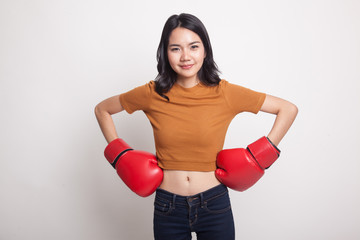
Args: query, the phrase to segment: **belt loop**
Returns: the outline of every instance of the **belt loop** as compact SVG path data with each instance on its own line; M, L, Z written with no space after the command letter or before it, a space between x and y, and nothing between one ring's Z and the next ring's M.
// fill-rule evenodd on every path
M173 196L172 207L175 208L176 196L176 194L173 194Z
M204 198L203 193L200 193L201 209L202 208L204 207Z

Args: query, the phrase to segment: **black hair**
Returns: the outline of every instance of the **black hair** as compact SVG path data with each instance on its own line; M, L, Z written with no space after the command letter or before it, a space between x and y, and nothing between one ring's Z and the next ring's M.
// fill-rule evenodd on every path
M202 22L196 17L190 14L183 13L179 15L173 15L169 17L164 26L157 52L157 66L158 74L155 80L155 91L161 96L169 100L165 93L167 93L175 83L177 76L176 72L170 66L167 53L170 35L173 30L178 27L182 27L190 30L194 32L199 36L203 43L206 55L202 66L198 73L198 77L203 84L210 86L214 86L219 84L220 80L219 74L220 72L213 58L213 53L209 37L206 29Z

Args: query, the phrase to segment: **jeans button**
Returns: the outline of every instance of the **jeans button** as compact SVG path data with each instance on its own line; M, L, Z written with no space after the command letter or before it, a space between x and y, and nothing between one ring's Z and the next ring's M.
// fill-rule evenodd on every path
M199 198L195 197L191 197L187 199L189 200L187 201L191 202Z

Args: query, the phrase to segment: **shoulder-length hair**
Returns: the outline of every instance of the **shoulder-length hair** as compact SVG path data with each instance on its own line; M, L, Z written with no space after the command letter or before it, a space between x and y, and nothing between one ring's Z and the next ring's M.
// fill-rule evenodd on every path
M175 83L177 76L176 72L170 66L167 53L170 35L173 30L178 27L182 27L190 30L194 32L199 36L203 43L206 55L202 66L198 73L198 77L203 84L210 86L218 85L220 81L219 72L218 68L213 58L213 53L209 37L206 29L202 22L196 17L190 14L181 13L183 14L170 16L164 26L157 52L157 66L158 74L155 80L155 91L161 96L169 100L165 93L167 93Z

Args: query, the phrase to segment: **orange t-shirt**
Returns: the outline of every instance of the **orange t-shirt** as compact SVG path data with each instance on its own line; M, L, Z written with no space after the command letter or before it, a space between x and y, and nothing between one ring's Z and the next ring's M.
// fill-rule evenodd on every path
M169 97L168 101L155 92L155 82L151 81L144 85L136 88L120 95L120 102L124 109L130 114L137 110L141 110L145 113L153 128L156 151L159 167L170 170L203 171L214 171L216 168L216 157L218 152L222 150L227 130L231 121L238 113L246 111L247 112L258 113L265 99L266 94L258 92L230 83L225 80L221 80L219 85L211 87L205 85L201 83L191 88L185 88L175 83L173 87L165 95Z

